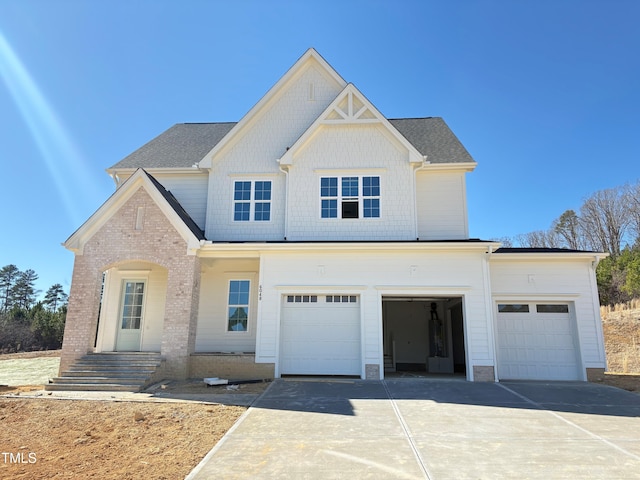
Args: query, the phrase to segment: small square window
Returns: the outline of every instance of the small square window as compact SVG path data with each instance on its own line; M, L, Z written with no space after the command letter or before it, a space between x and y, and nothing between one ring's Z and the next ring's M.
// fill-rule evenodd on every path
M327 295L326 298L326 303L333 303L333 296L329 295Z

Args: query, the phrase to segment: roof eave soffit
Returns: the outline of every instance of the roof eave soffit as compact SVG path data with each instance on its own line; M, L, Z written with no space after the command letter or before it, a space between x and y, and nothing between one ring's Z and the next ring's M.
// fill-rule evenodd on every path
M221 140L207 153L199 163L199 168L206 169L212 168L214 158L223 150L230 146L240 135L245 129L250 127L254 120L258 117L261 112L275 101L290 83L294 79L298 77L304 70L310 62L315 62L323 72L335 81L341 88L348 84L329 63L314 49L310 48L294 64L267 92Z

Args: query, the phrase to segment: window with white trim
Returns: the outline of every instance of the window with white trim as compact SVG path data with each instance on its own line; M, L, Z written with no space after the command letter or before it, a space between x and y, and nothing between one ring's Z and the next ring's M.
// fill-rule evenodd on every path
M230 280L229 284L228 307L228 320L227 331L234 332L246 332L248 328L249 304L250 280Z
M380 176L342 176L340 177L320 177L320 218L339 218L343 219L380 218Z
M233 220L238 222L255 221L270 221L271 193L272 181L250 181L235 181L234 186L233 209Z

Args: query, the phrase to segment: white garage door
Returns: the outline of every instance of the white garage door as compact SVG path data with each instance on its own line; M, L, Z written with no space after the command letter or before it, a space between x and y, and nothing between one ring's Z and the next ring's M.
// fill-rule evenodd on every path
M361 375L360 348L360 306L359 295L284 295L283 300L281 328L280 374L337 375Z
M582 380L578 360L577 333L567 304L522 303L520 304L499 304L497 318L498 358L498 372L500 379L554 380Z

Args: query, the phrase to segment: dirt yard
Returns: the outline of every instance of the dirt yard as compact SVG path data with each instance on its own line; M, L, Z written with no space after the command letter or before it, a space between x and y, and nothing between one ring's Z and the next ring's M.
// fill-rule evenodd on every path
M245 411L247 407L208 403L200 401L232 403L234 397L258 396L267 387L267 383L238 385L236 389L229 390L225 386L207 387L201 382L172 382L159 388L156 397L133 400L130 394L120 395L120 400L104 393L101 400L70 400L57 397L61 392L49 395L41 385L0 385L0 424L2 431L0 438L0 479L62 479L73 478L120 479L183 479L203 458ZM0 355L0 367L14 368L15 362L22 359L41 359L37 353ZM43 352L46 361L60 352ZM185 396L199 401L184 401Z
M0 441L0 479L56 479L75 478L118 479L182 479L190 472L247 408L232 406L180 403L145 403L44 399L1 398L0 403L0 421L3 431Z

